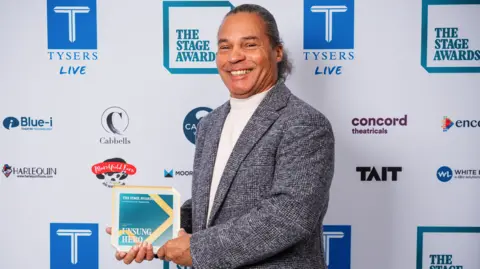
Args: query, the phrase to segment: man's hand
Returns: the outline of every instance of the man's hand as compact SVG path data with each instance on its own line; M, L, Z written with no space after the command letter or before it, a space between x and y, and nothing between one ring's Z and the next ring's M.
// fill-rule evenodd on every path
M137 263L140 263L145 260L151 261L154 257L153 248L151 244L147 242L142 242L144 243L138 243L134 246L132 247L128 253L116 251L115 256L115 257L118 261L123 260L125 264L129 264L133 262L134 259ZM111 235L111 227L107 227L106 230L107 234Z
M190 241L191 235L187 233L182 228L179 233L177 238L170 240L166 243L158 250L157 254L159 258L167 261L171 261L178 265L192 267L192 259L190 251Z

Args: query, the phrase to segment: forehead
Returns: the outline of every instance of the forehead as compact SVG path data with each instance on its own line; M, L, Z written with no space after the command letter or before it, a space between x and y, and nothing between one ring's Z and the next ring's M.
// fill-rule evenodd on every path
M219 39L232 39L241 38L247 36L255 36L259 38L267 38L265 31L266 30L264 21L262 19L259 15L252 13L241 12L236 14L230 15L225 18L222 24L219 29L218 36Z

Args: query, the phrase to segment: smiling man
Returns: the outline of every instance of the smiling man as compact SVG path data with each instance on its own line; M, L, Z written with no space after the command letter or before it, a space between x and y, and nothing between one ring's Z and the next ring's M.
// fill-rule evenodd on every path
M334 171L334 138L331 125L324 115L291 93L284 83L291 67L281 41L274 17L263 7L249 4L238 6L227 14L219 29L218 40L217 64L220 76L230 93L231 99L200 120L197 131L192 187L192 198L182 206L182 226L185 230L176 238L166 243L157 253L158 258L172 261L179 265L192 266L196 269L247 268L306 268L325 269L322 229L324 217L328 209L329 193ZM124 259L125 263L134 261L152 260L151 246L135 247L129 254L117 254L117 259Z

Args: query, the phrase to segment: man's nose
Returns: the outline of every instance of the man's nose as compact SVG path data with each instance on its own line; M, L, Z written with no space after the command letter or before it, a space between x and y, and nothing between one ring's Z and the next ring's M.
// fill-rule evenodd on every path
M231 51L229 55L228 60L231 63L235 63L241 61L245 59L245 55L242 49L238 47L234 47Z

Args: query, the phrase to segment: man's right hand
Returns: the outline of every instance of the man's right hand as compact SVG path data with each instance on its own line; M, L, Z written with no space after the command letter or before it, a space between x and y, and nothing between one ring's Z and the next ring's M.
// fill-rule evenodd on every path
M136 245L132 247L128 253L124 252L116 251L115 256L115 258L119 261L123 260L125 264L129 264L133 262L134 260L138 263L140 263L144 261L145 260L151 261L154 257L153 248L151 244L147 242L142 242L144 243L137 243ZM111 235L111 227L107 227L106 230L107 234Z

